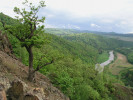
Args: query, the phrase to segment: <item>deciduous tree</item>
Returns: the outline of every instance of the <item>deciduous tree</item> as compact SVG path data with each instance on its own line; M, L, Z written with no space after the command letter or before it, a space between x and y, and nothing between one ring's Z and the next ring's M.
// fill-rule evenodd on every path
M2 22L5 29L6 30L11 34L17 38L21 43L21 46L26 48L27 51L29 55L29 73L28 77L29 81L34 81L35 79L35 72L39 70L45 66L50 64L54 62L53 61L52 59L50 62L40 65L42 66L37 66L35 70L33 67L33 52L32 48L35 47L39 47L43 44L45 40L41 37L44 32L43 29L44 31L44 25L40 25L40 23L44 23L45 19L45 17L39 18L37 14L38 14L39 10L44 7L45 7L45 1L40 1L38 6L33 5L33 3L29 3L28 0L24 0L26 1L22 3L27 6L26 7L26 8L21 9L17 7L14 8L14 12L19 15L17 16L16 17L20 23L21 24L19 24L12 26L6 26L4 22ZM40 60L42 59L41 57Z

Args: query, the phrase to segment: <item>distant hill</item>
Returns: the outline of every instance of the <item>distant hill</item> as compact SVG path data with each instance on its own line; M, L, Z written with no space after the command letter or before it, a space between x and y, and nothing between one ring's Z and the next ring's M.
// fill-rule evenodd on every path
M133 42L133 34L104 34L104 36L111 38L117 39L118 40L129 41Z
M47 28L46 27L45 32L48 33L60 36L69 35L74 34L87 33L91 33L99 35L105 36L109 38L113 38L119 40L125 41L129 41L133 42L133 34L125 34L121 33L109 32L101 32L95 31L83 30L69 29L65 29L51 28Z
M101 34L120 34L122 33L108 32L100 32L96 31L82 30L71 29L67 29L53 28L47 28L45 29L47 33L49 33L57 35L64 35L71 34L84 33L88 33Z

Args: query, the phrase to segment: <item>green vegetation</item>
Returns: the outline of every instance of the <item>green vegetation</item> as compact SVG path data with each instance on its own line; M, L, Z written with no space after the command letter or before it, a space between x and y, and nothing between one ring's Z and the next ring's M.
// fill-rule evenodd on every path
M128 62L126 56L122 54L118 53L117 54L117 58L113 63L109 65L109 69L111 69L109 71L111 75L115 77L119 80L123 82L125 85L125 86L132 87L133 87L132 83L133 83L132 79L133 77L133 65Z
M60 36L71 34L76 33L74 34L78 33L82 33L78 31L80 30L68 29L60 29L52 28L48 28L44 30L48 33L49 33Z
M105 51L101 54L99 54L97 61L97 63L101 63L107 61L109 57L109 53L106 51Z
M121 80L125 83L126 86L133 87L133 80L132 82L133 76L133 68L128 68L125 70L121 71L121 77L120 75Z
M116 51L117 51L125 55L126 55L127 58L129 62L133 64L133 46L128 46L130 47L117 47ZM133 42L133 35L131 34L106 34L108 35L103 35L109 37L109 38L113 38L118 40L122 40L126 42L128 41L129 42Z
M85 46L83 43L73 42L51 34L43 33L45 34L41 35L46 41L44 45L39 48L35 47L33 47L34 61L33 66L35 69L38 64L46 63L53 58L56 60L53 64L43 67L45 68L40 69L40 72L44 74L50 78L52 83L64 93L69 96L72 100L80 100L97 99L101 100L102 98L107 99L111 92L113 88L110 81L105 79L107 78L102 75L98 75L94 68L96 61L95 61L98 55L98 50L92 46L91 45ZM7 34L11 43L12 43L15 55L20 58L23 62L24 64L28 65L28 53L25 48L21 47L21 44L18 39L10 34ZM43 56L43 58L39 63L38 60ZM110 87L109 88L105 86L107 83ZM4 18L8 17L3 15ZM48 43L47 41L52 41Z
M128 61L132 64L133 64L133 50L132 46L128 48L123 47L125 48L117 48L116 50L121 53L125 55L126 56Z
M131 68L132 67L132 63L131 65L127 60L126 56L122 54L118 53L117 53L116 57L117 55L117 59L111 64L110 65L110 72L114 75L119 75L121 71L126 69L127 68Z
M129 53L128 53L127 57L129 62L133 64L133 51Z
M25 47L28 53L29 59L28 57L29 61L29 73L28 80L30 81L34 81L35 76L35 72L41 69L43 65L44 66L52 63L54 61L52 61L48 63L48 62L44 64L41 64L40 66L39 62L36 68L37 69L33 69L33 53L32 48L34 47L39 48L44 42L45 41L44 38L42 38L44 26L40 26L40 23L44 23L45 17L43 17L40 19L39 19L37 14L42 7L45 7L44 1L40 1L39 5L37 7L31 3L30 3L26 0L24 0L26 1L22 3L27 6L28 6L28 10L24 9L26 8L20 9L16 7L15 6L14 11L17 15L18 13L18 16L16 16L19 23L15 25L6 25L6 21L1 19L1 21L5 30L10 34L15 37L19 40L22 47ZM42 59L43 58L39 59L42 60Z
M111 38L112 38L125 41L129 41L133 42L133 34L104 34L104 36Z
M79 34L75 34L63 36L65 39L75 42L82 43L87 44L85 45L90 45L97 49L98 49L99 53L103 52L101 51L104 50L115 50L117 48L127 47L128 48L133 46L133 43L128 41L125 42L125 41L115 39L107 38L106 38L103 36L90 33L81 33Z
M43 74L50 78L51 82L65 94L70 97L71 100L117 100L118 98L116 97L117 93L113 84L120 82L115 78L111 76L105 71L105 73L98 74L98 73L95 69L95 64L99 62L99 63L105 61L108 57L108 51L111 50L115 50L119 48L128 48L132 46L133 46L133 42L122 42L124 41L114 39L106 38L103 36L98 35L90 33L80 33L74 32L68 35L69 31L68 32L62 34L62 36L57 36L49 33L54 32L56 30L51 30L49 29L45 32L49 32L47 33L43 33L39 34L39 38L40 36L44 41L44 43L38 47L34 46L33 49L32 47L34 58L33 66L35 70L37 67L35 66L46 64L50 61L54 59L53 63L46 66L44 65L39 71ZM5 32L2 27L3 25L4 24L0 23L1 27L0 27L3 33L7 34L8 37L13 47L13 51L16 56L20 58L25 65L29 65L28 62L28 54L27 50L23 47L21 42L18 38L11 34ZM19 24L17 20L11 18L1 13L0 16L1 21L5 22L5 25L14 25L10 22L14 22L12 20L17 23ZM60 35L59 34L63 32L62 31L61 29L56 31L56 34Z

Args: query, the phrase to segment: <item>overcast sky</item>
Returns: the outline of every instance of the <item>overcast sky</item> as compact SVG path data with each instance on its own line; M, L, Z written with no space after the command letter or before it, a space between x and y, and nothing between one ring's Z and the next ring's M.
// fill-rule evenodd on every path
M129 32L133 32L133 0L45 0L46 4L46 7L39 12L39 16L46 16L45 26L50 28L68 28L86 30L99 31L116 32L120 32L124 33ZM13 11L14 6L21 7L23 7L22 6L21 2L24 0L1 0L0 7L0 12L2 12L12 17L16 16L15 15ZM40 0L38 0L29 0L35 2L36 5L38 3L36 2Z

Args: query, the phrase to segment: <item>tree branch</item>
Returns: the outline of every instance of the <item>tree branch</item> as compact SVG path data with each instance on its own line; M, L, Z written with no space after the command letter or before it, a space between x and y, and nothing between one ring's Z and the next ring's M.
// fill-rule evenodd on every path
M11 34L16 37L19 41L24 42L26 40L18 37L20 36L17 35L14 35L12 31L8 30L7 26L6 28L5 26L5 22L4 22L0 20L0 22L1 22L4 29L5 30L6 30Z
M38 71L45 66L52 64L54 61L55 60L50 60L52 61L41 66L36 66L38 67L34 70L37 71Z

